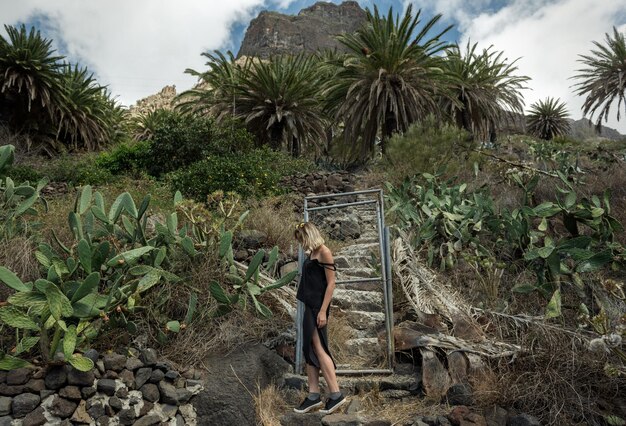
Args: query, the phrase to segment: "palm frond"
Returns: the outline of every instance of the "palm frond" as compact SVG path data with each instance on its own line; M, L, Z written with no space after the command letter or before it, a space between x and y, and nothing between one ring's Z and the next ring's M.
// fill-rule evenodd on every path
M597 114L596 126L600 128L602 121L608 121L612 106L617 99L617 121L621 118L622 107L626 110L626 39L624 34L619 32L614 26L612 37L609 33L605 34L605 43L593 42L595 48L587 55L580 55L579 62L584 65L573 78L580 81L574 85L577 95L586 96L582 109L584 115L589 114L591 118Z

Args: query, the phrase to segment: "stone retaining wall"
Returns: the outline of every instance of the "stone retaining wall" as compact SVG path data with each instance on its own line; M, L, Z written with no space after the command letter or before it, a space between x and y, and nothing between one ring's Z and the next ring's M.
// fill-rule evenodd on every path
M164 425L196 425L196 413L190 400L203 389L199 371L186 370L182 375L168 363L159 361L153 348L140 351L130 349L127 356L111 352L100 356L96 350L88 350L84 355L93 360L96 367L88 372L81 372L68 365L58 365L43 369L22 368L0 373L0 426L77 425L133 425L137 426Z

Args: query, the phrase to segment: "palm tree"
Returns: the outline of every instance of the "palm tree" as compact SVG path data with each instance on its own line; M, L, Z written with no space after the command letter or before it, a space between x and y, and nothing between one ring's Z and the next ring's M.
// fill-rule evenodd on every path
M593 42L596 47L589 55L581 55L579 60L585 67L576 71L579 73L572 78L580 80L576 85L577 89L576 93L581 96L586 96L582 109L584 115L590 114L591 119L598 112L596 126L599 130L602 120L607 121L613 103L617 98L617 120L620 120L622 104L626 112L626 44L625 35L613 27L613 35L605 34L605 43Z
M64 57L55 55L51 47L52 41L44 38L33 28L28 32L23 24L20 28L5 26L9 38L0 37L0 116L6 115L8 123L16 131L30 133L40 148L50 155L64 146L74 149L96 150L116 138L123 115L122 111L105 88L97 84L92 75L85 68L73 67L62 62Z
M261 140L269 142L272 148L279 149L286 144L294 156L299 156L301 146L309 145L317 149L326 137L326 119L322 111L322 100L320 88L322 84L319 64L314 57L301 54L296 56L283 56L271 58L267 61L252 61L248 67L243 68L236 90L236 104L234 108L238 117L244 120L249 130Z
M541 100L531 105L527 119L527 131L531 134L545 140L550 140L557 136L566 135L570 129L570 125L567 119L569 115L565 103L557 99L548 97L546 100Z
M111 98L106 88L99 85L87 69L77 66L65 65L61 74L61 85L63 96L63 102L59 102L54 108L55 122L58 126L57 137L65 138L69 146L74 149L82 148L91 151L98 150L116 138L115 131L122 119L122 110Z
M249 131L256 135L259 144L268 144L276 150L286 146L295 157L300 154L301 146L308 145L319 147L325 139L326 119L321 110L321 69L316 58L304 55L272 57L269 61L245 59L237 62L230 51L225 55L219 52L203 54L208 58L209 69L205 74L190 70L186 72L199 76L204 84L179 96L177 108L183 111L198 112L213 115L220 123L235 118L244 121Z
M248 59L237 61L230 50L225 54L219 51L212 53L206 52L201 55L209 59L206 63L208 70L202 73L192 69L186 69L185 73L195 76L199 79L199 83L194 88L180 94L175 100L176 108L184 113L195 113L203 115L213 115L223 117L228 114L234 116L235 94L235 88L242 70L250 64Z
M391 7L386 17L380 14L375 6L373 13L367 8L367 21L363 28L352 34L343 34L337 38L348 50L346 57L338 66L337 79L330 82L326 92L328 97L327 110L344 122L346 140L355 143L361 136L362 150L364 156L373 149L379 130L382 134L382 151L393 132L404 132L410 124L432 112L437 110L437 103L445 88L445 76L441 70L441 59L436 55L450 46L440 39L452 26L446 28L432 37L427 36L442 16L437 15L421 26L420 10L414 15L409 4L403 17L395 16Z
M63 57L54 55L54 51L51 47L52 41L42 37L39 31L35 31L34 26L28 33L24 24L18 28L4 25L8 38L0 36L0 105L9 117L10 123L15 129L28 131L32 127L37 127L42 119L42 113L51 117L54 104L58 101L61 91L59 73L62 67L60 61Z
M479 134L485 136L489 134L491 139L495 139L495 133L496 123L514 113L522 114L524 103L520 91L525 88L524 84L530 77L514 75L518 69L516 65L517 60L510 62L503 56L503 52L494 51L491 46L479 52L476 43L472 45L468 42L464 54L458 45L448 49L444 64L445 73L450 77L451 90L453 94L453 99L443 99L443 109L447 111L458 126L475 135Z

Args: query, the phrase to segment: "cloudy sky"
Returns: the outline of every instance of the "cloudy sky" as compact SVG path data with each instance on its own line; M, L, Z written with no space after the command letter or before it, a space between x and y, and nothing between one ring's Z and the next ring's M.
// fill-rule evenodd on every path
M107 84L123 105L129 105L169 84L175 84L179 92L189 87L196 81L182 72L187 68L204 69L201 52L216 49L229 49L236 52L250 19L265 8L293 14L316 0L24 0L0 0L0 16L5 24L24 23L37 26L45 36L55 40L55 47L71 61L89 66L101 83ZM626 2L622 0L360 0L360 5L370 7L374 4L385 11L390 5L399 11L411 2L430 16L435 13L442 13L446 23L455 24L448 38L464 44L468 39L485 47L493 45L512 59L519 57L520 72L533 78L525 95L527 105L546 96L559 97L567 102L573 118L580 118L582 99L573 95L570 78L578 67L576 55L588 53L594 40L602 40L614 25L626 33ZM626 116L618 123L614 115L608 124L626 134Z

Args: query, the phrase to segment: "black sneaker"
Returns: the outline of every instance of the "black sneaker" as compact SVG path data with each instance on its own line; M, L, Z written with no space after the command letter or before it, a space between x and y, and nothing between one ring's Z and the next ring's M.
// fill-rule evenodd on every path
M326 402L325 407L324 409L320 410L320 413L325 414L330 414L337 410L338 409L347 402L347 401L346 397L342 394L339 398L336 399L328 398Z
M323 403L320 397L314 400L310 400L307 396L298 408L294 408L294 412L302 414L302 413L306 413L322 406L324 404Z

